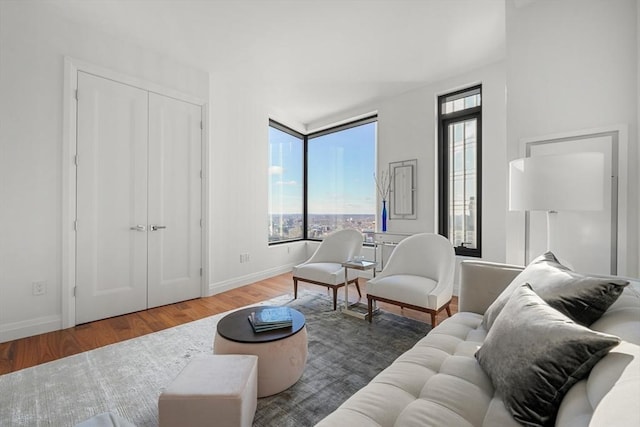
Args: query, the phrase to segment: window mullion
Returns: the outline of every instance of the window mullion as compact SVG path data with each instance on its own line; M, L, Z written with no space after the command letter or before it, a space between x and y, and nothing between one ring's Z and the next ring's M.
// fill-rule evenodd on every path
M462 154L462 216L462 227L463 233L461 241L460 246L464 246L467 240L467 218L466 214L467 202L467 194L466 181L467 177L466 158L466 122L462 120L462 148L461 146Z

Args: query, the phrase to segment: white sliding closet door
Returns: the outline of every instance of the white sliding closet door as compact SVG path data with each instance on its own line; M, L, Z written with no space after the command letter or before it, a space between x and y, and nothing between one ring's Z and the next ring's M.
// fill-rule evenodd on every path
M147 308L147 184L148 92L88 74L80 72L78 78L77 156L76 307L76 324L140 310Z
M149 143L149 241L148 306L152 307L195 298L201 296L201 139L201 107L168 97L150 93Z

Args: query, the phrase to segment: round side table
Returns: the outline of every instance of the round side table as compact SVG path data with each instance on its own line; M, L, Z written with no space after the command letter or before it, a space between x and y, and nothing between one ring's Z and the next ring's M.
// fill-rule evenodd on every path
M292 327L256 333L253 329L248 319L252 312L258 312L266 308L274 308L267 306L261 306L242 309L229 314L219 321L214 341L214 354L252 354L258 356L258 397L266 397L283 391L295 384L302 375L308 354L306 325L304 316L297 310L291 309L293 323Z

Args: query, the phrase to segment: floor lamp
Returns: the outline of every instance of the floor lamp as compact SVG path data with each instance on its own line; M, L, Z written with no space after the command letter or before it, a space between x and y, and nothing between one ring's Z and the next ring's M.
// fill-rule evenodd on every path
M509 210L514 211L547 211L547 251L557 252L557 218L558 212L567 211L597 211L603 209L604 189L604 154L597 152L580 152L571 154L553 155L543 155L518 159L510 162L509 175L510 188L509 195Z

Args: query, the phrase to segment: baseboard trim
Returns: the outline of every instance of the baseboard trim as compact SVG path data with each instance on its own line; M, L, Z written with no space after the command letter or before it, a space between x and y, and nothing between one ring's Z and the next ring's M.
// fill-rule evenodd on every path
M293 267L298 264L292 263L286 265L253 273L243 276L237 277L219 282L209 284L208 293L206 296L210 296L227 291L275 276L286 273L291 271Z
M0 325L0 343L54 331L62 329L62 320L60 315L50 315L27 320Z

